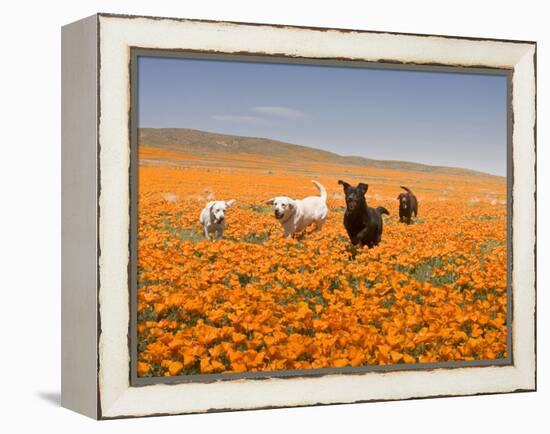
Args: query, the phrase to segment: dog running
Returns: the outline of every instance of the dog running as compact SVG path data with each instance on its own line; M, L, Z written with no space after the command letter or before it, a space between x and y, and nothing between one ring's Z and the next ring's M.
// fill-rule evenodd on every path
M353 245L366 246L369 248L376 246L380 243L383 230L383 223L382 214L389 214L388 210L381 206L374 208L368 206L366 200L365 195L368 189L368 184L360 183L355 187L344 181L339 180L338 184L342 185L344 189L346 204L346 210L344 214L344 226Z
M328 216L328 208L326 204L327 194L326 189L319 182L312 180L313 184L319 189L320 196L310 196L303 199L295 199L285 196L279 196L268 199L265 203L273 206L275 218L280 222L284 229L284 237L291 237L303 231L311 224L315 224L315 231L320 231Z
M203 227L205 239L211 239L209 234L214 234L216 238L222 238L226 224L226 216L225 216L227 208L231 206L235 201L235 198L228 201L211 201L201 211L199 219Z
M412 215L414 212L414 217L417 217L418 209L418 201L416 197L408 187L402 186L400 187L406 191L405 193L400 193L398 197L399 203L399 212L400 222L404 222L407 224L412 224Z

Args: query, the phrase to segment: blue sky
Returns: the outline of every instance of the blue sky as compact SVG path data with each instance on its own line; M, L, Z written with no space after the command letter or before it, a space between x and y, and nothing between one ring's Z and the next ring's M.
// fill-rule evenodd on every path
M337 67L148 57L140 57L138 71L139 127L189 128L238 135L264 137L327 150L343 155L358 155L372 158L398 160L468 168L499 175L506 175L506 144L507 140L506 91L506 76Z

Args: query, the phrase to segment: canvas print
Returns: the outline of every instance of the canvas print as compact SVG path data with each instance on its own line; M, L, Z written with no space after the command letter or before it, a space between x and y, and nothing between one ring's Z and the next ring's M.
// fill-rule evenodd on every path
M437 71L310 64L151 56L138 57L136 148L137 209L136 248L136 371L138 377L168 377L239 373L318 372L328 369L423 366L451 363L496 363L510 359L508 256L508 76L494 72Z

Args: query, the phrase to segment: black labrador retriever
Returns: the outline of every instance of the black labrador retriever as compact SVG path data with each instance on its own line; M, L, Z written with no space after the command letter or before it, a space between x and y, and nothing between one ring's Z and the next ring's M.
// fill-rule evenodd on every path
M418 211L418 201L416 197L408 187L402 186L400 187L407 192L399 194L398 198L399 202L399 210L400 222L404 222L411 225L412 219L413 212L416 218Z
M382 235L383 227L383 223L382 214L390 214L384 207L371 208L367 204L365 196L368 189L368 184L360 183L355 187L339 179L338 183L343 185L346 202L346 210L344 214L344 225L352 244L371 248L379 244Z

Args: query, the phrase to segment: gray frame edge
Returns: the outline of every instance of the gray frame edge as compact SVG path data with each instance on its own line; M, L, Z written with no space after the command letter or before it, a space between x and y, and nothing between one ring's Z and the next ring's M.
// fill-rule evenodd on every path
M97 351L98 333L98 177L98 79L98 16L94 15L64 26L61 33L62 57L62 121L61 130L62 152L62 260L61 279L62 283L61 360L61 406L95 419L99 419L98 376L98 355Z

